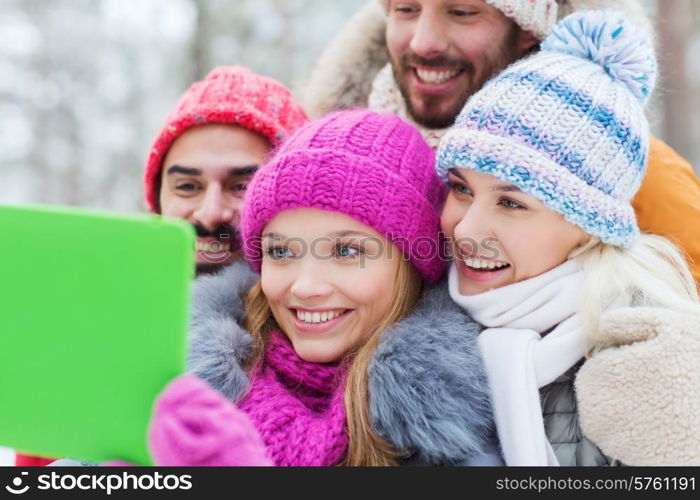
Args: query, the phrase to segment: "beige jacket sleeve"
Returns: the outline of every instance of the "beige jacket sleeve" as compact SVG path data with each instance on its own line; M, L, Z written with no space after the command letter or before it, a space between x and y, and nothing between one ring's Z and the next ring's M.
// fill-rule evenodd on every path
M669 465L700 465L700 318L655 308L622 308L606 314L601 325L609 342L608 346L588 359L579 371L575 382L581 427L583 431L604 453L629 465L646 466Z

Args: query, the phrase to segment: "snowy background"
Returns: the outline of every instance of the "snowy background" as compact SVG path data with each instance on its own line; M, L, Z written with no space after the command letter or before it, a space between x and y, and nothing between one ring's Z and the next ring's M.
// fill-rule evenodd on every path
M0 447L0 466L14 465L14 452L6 448Z
M366 0L50 0L0 0L0 147L0 203L38 203L78 205L127 211L142 210L141 172L146 154L166 115L179 96L193 81L203 78L215 65L241 64L278 79L293 88L305 77L328 40Z
M329 39L366 0L0 0L0 177L0 203L36 203L77 205L125 211L143 211L141 173L148 148L177 97L194 81L203 77L214 65L241 63L297 89ZM657 22L664 77L655 97L653 125L655 133L670 143L697 167L700 163L700 58L690 56L700 52L700 0L675 0L661 4L659 0L641 0L647 3Z

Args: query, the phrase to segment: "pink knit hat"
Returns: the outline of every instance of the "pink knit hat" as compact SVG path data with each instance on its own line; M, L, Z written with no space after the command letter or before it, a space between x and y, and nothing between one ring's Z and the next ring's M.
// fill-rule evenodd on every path
M292 131L308 120L307 115L285 87L274 79L256 74L243 66L216 67L201 81L195 83L183 94L172 112L166 119L162 129L154 143L146 163L144 179L145 196L149 209L154 212L158 212L157 203L158 197L156 181L161 170L164 157L175 139L191 127L210 123L235 124L267 137L273 147L277 145Z
M426 281L436 281L442 274L445 262L439 215L446 191L434 168L434 153L416 129L397 117L365 110L335 112L301 127L282 145L269 162L256 173L247 190L240 226L246 258L259 273L261 265L260 235L267 223L284 210L305 207L343 213L372 228L392 242L413 264Z

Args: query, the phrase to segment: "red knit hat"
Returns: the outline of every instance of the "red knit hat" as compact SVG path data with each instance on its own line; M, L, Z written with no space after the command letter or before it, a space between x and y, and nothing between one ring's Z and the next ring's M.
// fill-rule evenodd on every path
M167 118L160 133L153 144L145 168L144 180L145 196L149 208L153 213L158 211L158 195L156 181L161 170L164 157L175 139L191 127L210 123L235 124L267 137L273 147L279 144L288 134L308 120L307 115L285 87L274 79L256 74L244 67L238 66L216 67L201 81L195 83L183 94L172 112Z

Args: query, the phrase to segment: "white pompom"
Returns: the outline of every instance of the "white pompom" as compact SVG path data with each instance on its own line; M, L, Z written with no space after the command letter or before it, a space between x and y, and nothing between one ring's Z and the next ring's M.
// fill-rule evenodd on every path
M587 59L602 66L611 77L627 86L632 93L644 104L654 88L658 71L653 45L648 35L636 27L620 12L607 10L577 12L566 17L554 26L551 33L541 46L542 51L563 53Z

